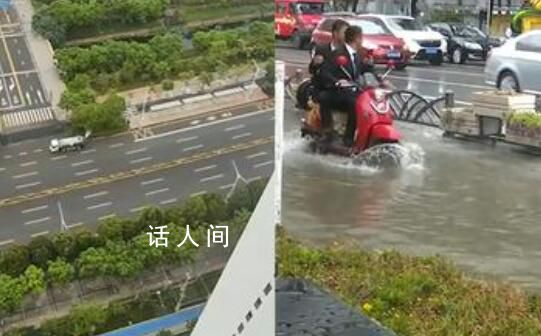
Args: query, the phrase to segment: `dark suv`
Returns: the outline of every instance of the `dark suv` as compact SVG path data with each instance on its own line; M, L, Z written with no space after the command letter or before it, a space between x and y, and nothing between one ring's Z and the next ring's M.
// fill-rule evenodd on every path
M486 61L489 50L494 47L500 46L501 42L495 39L491 39L476 27L460 23L430 23L429 28L442 34L447 39L448 43L447 50L448 58L451 63L464 63L470 59Z

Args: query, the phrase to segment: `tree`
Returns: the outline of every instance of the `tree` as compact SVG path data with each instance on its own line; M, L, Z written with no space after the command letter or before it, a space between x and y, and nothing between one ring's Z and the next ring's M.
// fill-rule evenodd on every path
M90 248L103 246L105 242L102 238L86 229L79 229L73 233L73 237L76 245L76 255L80 255L83 252Z
M68 283L73 280L75 273L74 266L62 259L58 258L58 259L48 262L47 275L50 282L60 285L64 285Z
M66 27L62 24L54 17L51 14L46 5L44 8L38 11L35 14L32 19L32 29L45 38L49 40L54 47L61 47L65 43L66 37Z
M169 330L164 329L160 331L155 335L158 336L173 336L174 334Z
M82 131L91 130L97 133L102 132L108 132L117 131L123 129L126 125L124 117L124 112L126 108L124 99L117 95L111 95L102 103L93 103L80 106L75 108L72 115L72 126L76 129Z
M72 325L72 335L94 335L97 327L105 322L107 317L106 314L106 310L102 307L95 305L87 305L83 306L79 306L75 308L70 316L72 321L74 322Z
M109 218L99 224L97 231L98 235L102 237L107 240L115 241L119 241L124 239L124 226L126 222L130 222L127 220L123 220L115 217L113 218Z
M56 252L54 246L52 242L48 237L44 236L40 236L32 239L28 246L30 252L30 256L31 262L41 268L46 268L48 261L56 258Z
M52 239L53 245L55 249L56 255L66 260L71 261L75 259L79 253L77 243L73 235L67 232L60 232L55 234Z
M24 293L24 288L22 283L18 278L14 278L8 275L0 274L0 312L9 313L16 309L22 302L23 297Z
M174 86L174 85L173 81L167 79L163 81L162 82L162 88L164 91L168 91L173 90Z
M39 294L45 290L45 282L44 271L34 265L30 265L25 271L23 278L24 290L25 292Z
M13 276L17 276L23 273L30 264L30 254L29 250L26 246L18 245L14 245L2 252L0 260L0 270L4 273Z
M231 196L228 201L228 206L229 214L232 215L237 211L244 209L253 212L258 202L260 197L264 190L266 186L266 180L257 180L245 185L241 185Z
M145 231L149 230L149 226L156 227L166 225L164 213L159 208L155 207L147 207L140 213L138 221L139 225L140 231Z

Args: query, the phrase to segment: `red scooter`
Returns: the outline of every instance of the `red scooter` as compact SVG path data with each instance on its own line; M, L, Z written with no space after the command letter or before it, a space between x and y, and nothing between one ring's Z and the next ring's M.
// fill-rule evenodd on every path
M394 128L391 108L386 91L379 85L375 86L369 85L362 86L357 83L352 83L347 87L341 89L358 91L355 113L357 122L353 147L347 147L341 142L345 129L347 118L346 113L339 111L332 111L333 118L334 140L324 139L321 129L321 117L319 111L319 104L313 101L308 102L301 128L301 136L312 140L310 145L313 151L324 153L332 153L345 156L351 156L359 154L374 146L384 144L398 144L402 135ZM336 63L345 71L344 67L348 61L344 56L339 56ZM394 68L391 62L387 71L380 79L384 79Z

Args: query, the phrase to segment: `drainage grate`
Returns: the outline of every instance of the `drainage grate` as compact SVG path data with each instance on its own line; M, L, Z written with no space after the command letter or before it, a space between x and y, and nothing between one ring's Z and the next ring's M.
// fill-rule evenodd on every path
M374 321L346 305L331 295L319 289L312 284L303 280L291 279L278 279L276 285L276 336L295 336L299 335L312 336L396 336L393 332L383 328Z

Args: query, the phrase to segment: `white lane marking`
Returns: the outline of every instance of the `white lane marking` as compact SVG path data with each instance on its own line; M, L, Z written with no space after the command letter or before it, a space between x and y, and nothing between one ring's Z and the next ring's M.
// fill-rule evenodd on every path
M94 163L94 160L84 160L86 161L81 161L74 163L71 164L72 167L77 167L82 165L86 165L89 164Z
M49 231L43 231L41 232L36 233L32 234L31 233L31 238L40 237L38 236L48 235L49 233Z
M241 129L247 127L243 124L239 124L239 125L226 128L225 131L228 132Z
M10 159L14 156L11 155L4 155L4 159Z
M29 154L26 152L22 152L18 154L20 155L18 156L25 156Z
M145 196L150 196L161 193L169 191L169 188L162 188L164 189L160 189L152 191L146 193Z
M98 220L99 221L104 221L104 220L116 217L116 214L112 213L114 214L111 214L99 217Z
M40 206L23 210L22 213L22 214L26 214L39 211L44 210L48 208L48 205L42 205L44 206Z
M30 221L25 222L24 225L30 225L37 224L48 221L52 218L50 217L44 217L42 218Z
M16 188L16 189L20 189L36 186L41 184L41 182L37 181L38 182L34 182L21 185L17 185Z
M109 148L116 148L124 146L124 143L117 143L110 145Z
M147 161L152 160L152 157L144 157L142 158L141 158L133 160L130 161L130 164L135 164Z
M94 198L107 195L110 193L107 191L102 191L100 192L95 193L87 195L86 195L83 197L85 200Z
M182 138L176 140L176 143L181 143L190 141L198 139L198 136L194 136L190 137Z
M257 177L250 178L245 181L249 183L262 179L262 177L261 176L257 176Z
M100 170L96 168L97 169L92 169L84 171L78 172L75 173L75 177L76 175L77 177L87 175L98 172Z
M148 149L145 147L142 148L133 150L125 152L126 155L131 155L144 152Z
M265 152L260 152L246 156L247 159L253 159L258 157L267 155L269 153Z
M266 109L248 113L236 116L226 119L221 119L211 122L200 125L184 128L158 134L135 140L134 142L139 142L151 140L169 136L190 131L201 128L224 123L229 122L240 119L260 115L267 112L274 111L274 108L270 108Z
M271 160L269 161L268 161L256 164L252 167L256 168L259 168L264 166L269 165L274 163L275 162Z
M0 172L2 172L6 170L6 168L2 167L0 167Z
M183 149L183 152L185 152L198 149L202 148L205 146L202 144L198 144L200 145L197 145L189 147Z
M36 171L32 171L34 172L31 172L23 174L13 176L14 179L18 179L32 176L38 175L38 172Z
M84 225L84 223L80 222L78 223L67 225L68 228L71 228Z
M161 205L165 205L177 202L178 201L177 198L174 198L166 200L160 202Z
M238 135L233 136L232 139L234 140L242 138L251 136L253 134L249 132L245 132L247 133L243 133Z
M200 123L200 120L194 120L189 124L194 125L196 125Z
M139 207L130 209L130 212L134 213L135 212L139 212L147 208L147 206L143 206Z
M32 152L36 153L40 153L43 152L43 149L36 149Z
M52 158L50 159L54 161L55 161L63 159L67 157L66 155L59 155L61 156L56 156Z
M5 245L14 243L14 240L12 239L8 239L10 240L5 240L0 242L0 246L4 246Z
M190 195L190 197L194 197L201 196L207 194L207 191L199 191L201 192L197 192Z
M98 209L103 207L107 207L112 205L112 202L105 202L103 203L102 203L95 205L87 207L87 210L93 210Z
M209 177L202 178L201 177L200 182L206 182L222 178L225 175L221 174L216 174L218 175L214 175Z
M87 154L91 153L96 152L96 149L88 149L90 150L85 150L80 153L82 154Z
M407 70L408 74L411 72L429 72L442 73L458 75L463 76L463 75L475 77L484 78L484 73L476 73L462 72L458 72L446 70L438 70L431 68L425 68L411 67Z
M209 170L213 169L217 167L217 165L213 164L215 165L211 165L203 167L198 168L193 171L195 172L200 172Z
M215 116L210 116L205 119L208 121L213 121L217 119L217 117Z
M37 163L37 161L31 161L29 162L28 162L20 164L21 167L26 167L34 165L38 164Z
M162 182L165 180L162 178L156 178L158 179L148 180L141 182L141 185L144 186L156 183Z
M229 189L233 187L235 185L233 184L227 184L229 185L225 185L218 187L223 190L224 189Z

